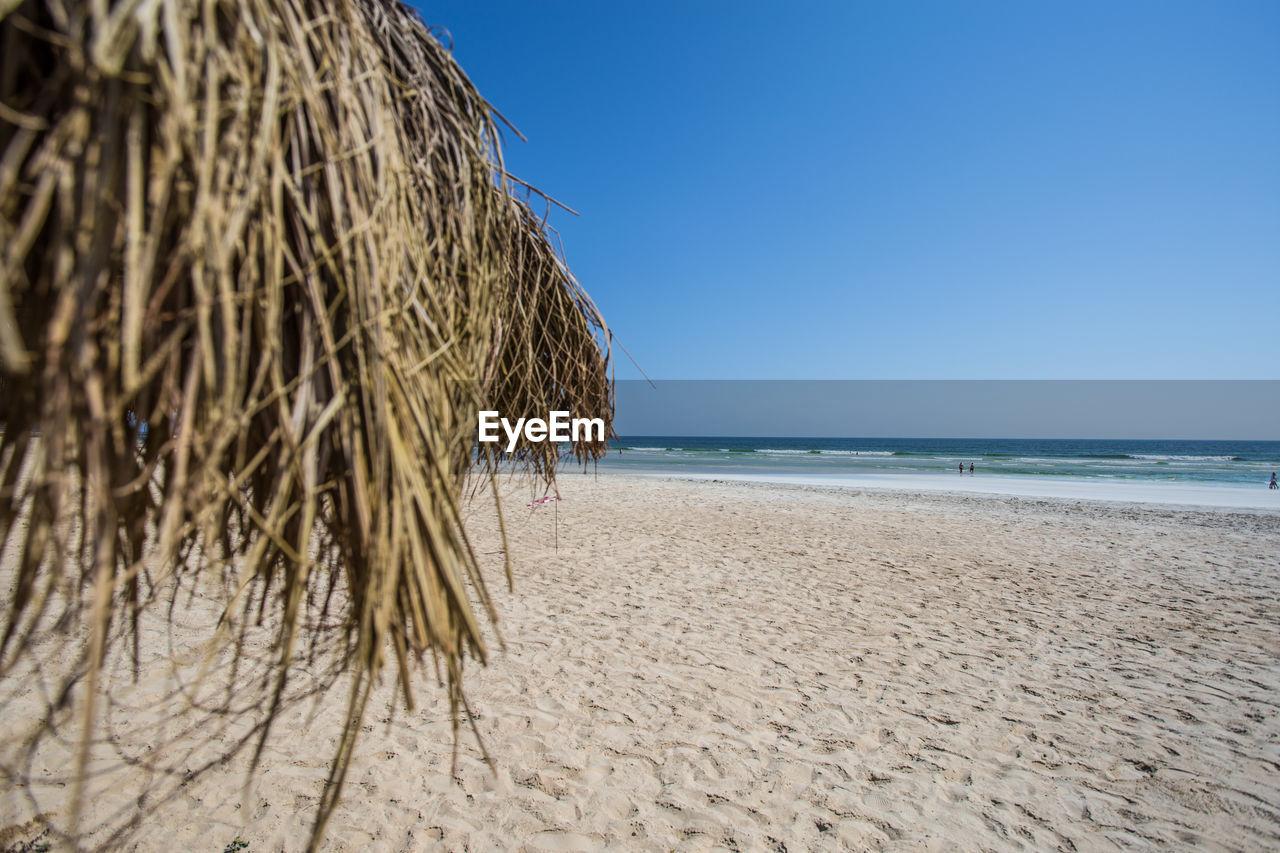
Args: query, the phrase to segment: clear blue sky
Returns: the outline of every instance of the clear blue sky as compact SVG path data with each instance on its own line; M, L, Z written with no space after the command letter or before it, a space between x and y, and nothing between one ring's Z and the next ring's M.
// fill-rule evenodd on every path
M1073 2L597 3L443 3L421 6L425 19L452 32L455 55L485 96L530 139L508 138L509 169L582 213L552 216L572 268L628 349L653 378L1280 378L1280 2ZM639 376L623 357L618 377Z

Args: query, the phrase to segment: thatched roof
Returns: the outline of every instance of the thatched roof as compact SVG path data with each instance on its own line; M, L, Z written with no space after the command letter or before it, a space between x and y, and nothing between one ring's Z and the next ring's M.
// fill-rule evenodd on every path
M0 536L16 564L0 637L0 673L11 670L53 615L85 626L78 694L87 731L102 684L101 662L121 620L136 619L178 576L214 578L225 592L224 639L232 643L263 607L277 627L272 701L278 703L296 656L327 622L341 626L333 666L354 670L347 725L320 810L317 838L335 803L375 676L390 665L411 702L410 681L424 652L436 653L457 701L463 654L487 655L476 609L490 608L459 514L463 481L476 460L475 416L482 407L519 417L561 408L612 422L612 394L602 320L548 242L541 223L504 177L495 114L418 16L395 0L109 0L0 2ZM557 457L545 443L517 451L538 474L552 477ZM573 446L579 461L599 457L601 443Z

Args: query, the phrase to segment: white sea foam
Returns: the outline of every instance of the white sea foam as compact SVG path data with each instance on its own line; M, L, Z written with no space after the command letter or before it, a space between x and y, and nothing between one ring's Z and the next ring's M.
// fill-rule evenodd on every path
M1023 464L1055 465L1076 467L1085 466L1135 466L1143 464L1140 460L1125 458L1099 457L1013 457L1006 460L991 460L992 464L1001 462Z
M1228 462L1233 460L1234 456L1224 455L1211 455L1207 456L1199 455L1176 455L1154 454L1133 454L1133 458L1140 460L1163 461L1198 462Z
M892 451L866 451L844 450L796 449L770 448L762 448L755 451L758 453L774 455L795 456L849 456L878 457L891 457L895 455Z
M844 456L888 457L896 455L891 451L862 451L840 450L822 450L821 455Z

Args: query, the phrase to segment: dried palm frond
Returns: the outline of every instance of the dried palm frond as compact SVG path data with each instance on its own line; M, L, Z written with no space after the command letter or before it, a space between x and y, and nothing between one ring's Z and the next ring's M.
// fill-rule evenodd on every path
M52 622L82 646L62 696L76 695L88 745L114 625L143 618L148 606L183 576L216 584L225 607L217 641L237 645L267 607L276 636L264 742L301 646L321 647L313 613L335 614L341 641L329 657L335 670L352 672L346 722L315 826L317 841L337 800L374 681L390 662L409 703L411 673L426 651L437 654L456 704L464 655L487 656L477 610L493 612L459 517L463 480L476 461L476 412L486 407L519 417L558 409L613 420L604 323L504 174L494 113L416 14L394 0L25 0L0 5L0 540L14 561L0 640L0 675L11 670ZM559 459L554 444L524 444L516 457L549 480ZM579 442L571 451L580 462L602 456L603 442Z

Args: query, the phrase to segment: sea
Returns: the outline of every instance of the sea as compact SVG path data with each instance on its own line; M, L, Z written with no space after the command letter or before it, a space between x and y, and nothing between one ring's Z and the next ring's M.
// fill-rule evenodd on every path
M703 478L756 479L910 488L943 489L1162 501L1280 507L1280 491L1266 488L1273 472L1280 472L1280 441L1061 439L706 437L682 436L623 436L615 441L599 469Z

